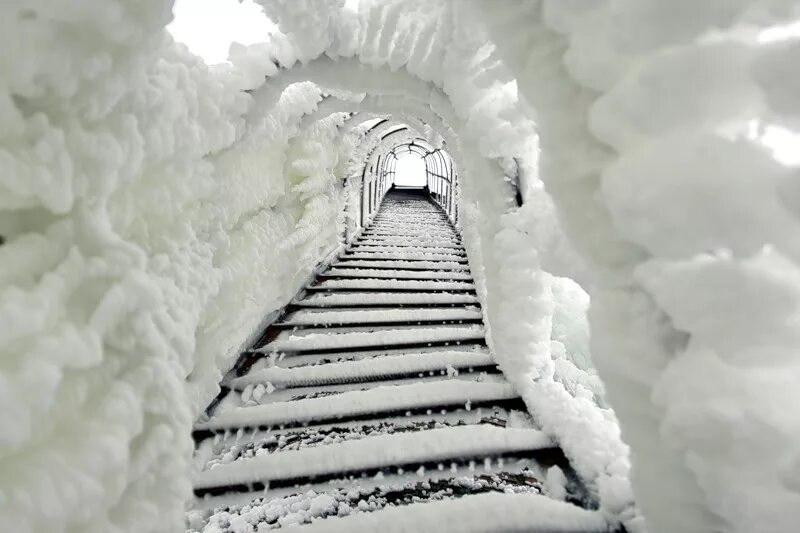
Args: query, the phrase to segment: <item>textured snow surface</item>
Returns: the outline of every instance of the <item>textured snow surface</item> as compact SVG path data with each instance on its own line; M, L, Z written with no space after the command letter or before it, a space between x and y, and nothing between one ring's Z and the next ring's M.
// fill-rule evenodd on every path
M425 290L473 290L475 286L471 283L456 281L432 281L380 279L363 279L331 280L326 280L313 286L324 289L355 289L412 290L424 291Z
M514 73L521 94L536 111L541 143L541 175L554 200L567 233L586 260L590 274L592 355L632 450L632 482L650 531L789 531L800 519L798 476L800 426L784 417L775 399L797 397L792 382L798 375L795 323L798 312L798 204L794 201L798 166L787 165L786 152L797 152L797 105L796 78L788 50L797 48L797 3L788 1L612 1L570 2L547 0L543 2L507 2L500 9L483 2L471 3ZM782 147L774 143L774 131L784 131Z
M468 272L448 271L425 271L403 270L379 269L361 269L339 268L331 268L326 273L331 276L350 277L385 278L386 279L403 279L408 278L454 280L470 280L471 276Z
M416 354L389 355L373 359L327 364L319 368L315 367L283 368L276 366L251 372L232 381L231 385L237 388L266 383L271 383L277 387L341 381L348 378L373 378L401 373L425 372L444 369L449 367L458 368L491 365L494 361L489 353L474 351L442 351Z
M377 260L349 259L334 263L334 266L343 266L363 268L373 268L380 267L394 269L423 269L446 270L464 270L468 268L467 264L463 262L453 261L426 261L382 260L384 261Z
M435 407L516 398L517 394L512 387L504 383L481 383L466 381L446 381L372 388L371 390L346 392L335 396L299 400L280 403L272 403L267 406L243 407L232 409L197 425L201 429L222 429L246 425L259 426L275 426L280 424L293 423L324 419L334 413L344 416L354 416L362 414L405 410L420 407Z
M456 341L482 338L484 334L484 329L482 325L441 325L427 327L417 326L399 327L395 329L372 329L365 327L351 331L346 329L330 328L323 328L322 330L308 329L296 332L281 332L276 339L258 350L267 353L285 351L298 351L320 349L336 349L397 344L410 344L443 341Z
M422 461L442 461L455 458L508 454L550 447L553 442L543 433L534 429L522 429L502 428L486 425L434 429L415 432L376 436L352 441L237 460L226 464L218 464L196 476L194 482L195 489L302 477L314 474L342 473L396 465L416 463Z
M367 293L341 291L334 293L311 294L303 299L303 305L322 307L336 305L342 305L399 304L473 304L478 302L477 296L469 294L416 292L410 291L402 293Z
M581 509L571 504L560 502L544 496L532 494L505 494L489 493L430 503L420 503L397 508L390 508L368 513L357 513L335 520L319 520L305 527L304 531L316 533L345 531L362 532L382 531L393 532L425 531L432 524L436 524L436 530L457 533L494 533L500 531L523 531L531 533L599 533L608 530L608 524L601 513Z
M482 315L479 308L471 306L450 308L426 308L364 309L342 310L309 309L295 312L284 319L283 323L294 325L345 324L366 324L374 322L386 322L440 320L482 319Z
M314 86L294 87L278 96L242 92L253 87L239 74L209 69L182 46L175 46L163 29L170 19L170 0L123 1L83 0L51 4L4 1L0 7L0 39L9 53L0 63L0 361L0 531L45 532L179 531L182 526L184 504L190 496L191 427L194 419L216 393L222 373L268 313L286 303L305 282L317 262L337 245L344 197L340 183L340 145L334 142L341 117L332 117L302 132L296 128L304 113L314 108L321 94Z
M358 206L344 201L358 194L362 168L390 145L347 121L349 112L392 115L421 129L397 138L421 136L451 152L461 180L462 228L496 357L547 434L557 440L612 520L623 519L631 532L643 530L628 479L652 531L790 532L800 520L800 427L790 408L797 398L800 300L800 198L795 153L800 119L795 22L799 17L795 0L646 0L362 1L356 15L339 0L262 2L281 30L257 46L232 46L231 65L210 70L166 35L170 0L79 0L47 4L4 2L0 10L0 144L0 523L17 531L179 531L190 485L191 424L216 393L219 380L265 319L305 285L313 268L357 227ZM341 260L351 266L459 269L466 265L415 253L422 261ZM477 302L466 294L372 294L387 302ZM604 385L589 363L582 291L560 276L574 279L591 294L592 357ZM360 294L311 295L316 304L357 304ZM525 205L515 209L507 175L515 175ZM333 92L341 105L309 121ZM613 411L614 406L631 453L632 471Z

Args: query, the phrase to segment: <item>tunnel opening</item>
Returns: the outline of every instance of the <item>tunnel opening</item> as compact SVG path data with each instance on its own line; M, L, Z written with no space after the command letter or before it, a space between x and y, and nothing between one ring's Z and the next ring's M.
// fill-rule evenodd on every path
M361 177L360 220L360 228L369 225L382 203L387 193L391 191L403 191L427 196L442 209L451 223L458 224L458 181L452 157L446 150L444 141L440 141L437 148L427 139L421 137L407 125L401 124L380 135L381 143L389 142L390 149L374 149L365 161ZM371 126L370 131L381 124Z
M411 152L405 153L400 151L400 154L395 154L396 161L393 173L393 184L396 189L422 189L427 186L426 168L425 161L419 156Z

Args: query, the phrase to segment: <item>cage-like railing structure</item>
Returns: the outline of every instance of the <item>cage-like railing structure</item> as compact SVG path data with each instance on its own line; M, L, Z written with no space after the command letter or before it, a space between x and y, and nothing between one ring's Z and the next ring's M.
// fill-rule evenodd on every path
M453 224L457 224L459 219L458 186L458 176L451 157L444 147L437 148L421 137L414 137L408 140L409 127L401 124L380 136L381 143L391 142L392 137L397 137L398 141L391 149L374 157L371 152L362 170L361 181L360 210L360 227L366 225L380 206L382 199L390 189L400 187L396 182L398 162L403 153L416 154L425 164L425 184L422 188L443 210ZM373 130L387 121L382 121L372 126Z

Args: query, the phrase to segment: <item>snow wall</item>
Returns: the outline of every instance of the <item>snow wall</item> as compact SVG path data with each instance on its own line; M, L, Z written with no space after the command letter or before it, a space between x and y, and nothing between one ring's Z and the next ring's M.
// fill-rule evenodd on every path
M798 85L785 69L797 46L776 30L765 39L763 29L798 17L789 1L535 1L362 1L357 15L335 0L262 2L281 30L260 45L232 48L232 66L208 68L165 34L171 6L169 0L81 1L48 6L0 5L0 37L14 53L0 61L0 362L0 524L22 531L180 531L184 504L190 496L191 424L215 394L218 381L269 314L284 305L353 228L357 178L370 155L392 148L373 141L355 117L391 116L433 143L445 142L460 174L464 238L477 275L494 353L545 430L555 436L608 515L636 532L645 526L633 503L629 478L651 531L786 531L797 518L798 423L785 406L797 383L795 316L800 298L795 231L798 209L796 170L761 145L766 132L797 130ZM592 356L608 391L607 399L588 359L584 291L561 275L575 279L592 294ZM517 209L507 182L512 174L519 178L525 203ZM613 413L605 403L614 405L632 452L633 471ZM583 259L561 236L561 223Z

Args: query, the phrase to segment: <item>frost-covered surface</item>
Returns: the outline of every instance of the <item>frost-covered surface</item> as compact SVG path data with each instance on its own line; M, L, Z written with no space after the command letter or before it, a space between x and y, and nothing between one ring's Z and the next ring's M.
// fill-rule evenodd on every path
M437 523L437 529L448 531L507 531L519 529L530 531L534 523L549 532L603 531L606 526L599 513L584 511L576 507L543 498L533 498L541 493L541 483L529 472L523 471L513 477L492 472L484 465L482 474L461 468L447 469L445 475L434 481L419 481L421 472L385 476L381 470L373 479L389 486L368 487L369 482L362 479L357 487L319 492L313 489L281 498L258 499L245 505L234 505L213 514L206 523L201 511L190 512L190 530L205 533L225 533L243 531L267 531L293 525L313 523L325 530L342 531L342 527L352 530L376 531L393 527L400 531L420 531ZM383 511L379 516L355 518L351 520L323 522L325 518L339 518ZM455 488L461 495L458 500L451 499ZM421 508L422 502L432 503L432 507ZM406 509L391 510L403 505L411 505ZM458 516L457 521L449 516L450 511ZM518 493L528 498L514 498ZM494 498L480 493L493 493ZM534 511L537 519L527 514ZM523 487L517 483L524 478ZM444 499L448 504L436 502ZM470 520L463 519L465 512Z
M323 420L334 415L340 417L374 413L399 411L421 407L432 407L446 405L469 405L474 402L482 402L516 398L516 392L509 384L493 382L485 383L455 380L443 380L373 388L369 390L347 392L331 397L314 398L270 404L266 406L238 407L231 409L197 425L198 428L211 430L247 426L276 426L282 424Z
M85 0L78 5L51 6L46 12L19 5L3 5L1 21L11 54L2 64L0 106L3 172L0 197L2 350L10 362L0 373L2 383L0 523L14 523L17 531L173 530L180 526L182 503L189 495L190 424L215 393L221 375L266 315L285 304L336 242L345 223L344 199L359 183L351 178L343 191L337 178L352 177L363 154L350 155L361 140L383 149L359 131L337 138L347 116L336 111L311 122L303 119L323 102L322 89L370 93L352 109L371 108L399 116L414 115L431 130L420 132L438 146L444 139L463 176L497 177L495 166L482 157L510 159L533 149L533 126L516 103L508 76L480 43L480 35L454 41L459 15L446 5L425 9L424 26L396 25L402 44L386 50L394 35L387 30L379 44L379 18L345 16L338 3L317 5L310 16L297 1L274 7L272 12L297 10L298 16L278 17L289 35L275 34L268 44L232 49L233 66L209 70L164 34L171 2L164 0L105 2ZM442 294L416 298L420 301L475 301L471 296ZM421 18L421 3L404 14L387 2L395 16ZM506 197L502 186L480 191L495 199ZM291 37L292 23L302 32L303 39ZM320 55L352 57L335 63ZM498 214L486 204L485 221ZM498 78L499 85L483 83L485 76ZM262 86L264 74L276 79ZM458 268L457 262L435 265Z
M476 457L484 455L498 455L552 447L552 442L543 432L533 429L499 428L486 425L431 429L415 432L376 436L366 439L336 443L326 446L287 451L277 454L245 458L226 464L219 464L198 474L194 480L195 489L228 485L247 484L264 481L299 478L312 475L322 476L329 473L359 471L399 464L403 465L424 461L440 461L462 457Z
M795 320L798 310L797 204L793 201L797 168L787 166L779 151L762 146L770 131L797 132L798 96L790 50L797 50L796 32L780 27L798 19L796 2L771 1L645 2L610 1L572 2L506 2L503 9L474 1L529 104L535 108L541 141L541 174L558 207L568 233L587 260L591 273L593 356L632 450L634 488L652 531L784 531L796 528L800 498L797 473L799 425L784 418L776 400L795 397L797 345Z
M800 110L796 70L797 42L783 26L799 17L794 1L521 0L448 2L363 0L356 16L338 0L263 2L281 29L262 45L232 48L232 66L210 70L165 35L169 0L85 0L48 6L0 5L0 38L11 52L0 64L0 359L0 521L22 531L165 531L180 528L182 503L189 497L190 425L217 390L221 376L264 318L287 302L341 237L359 231L360 170L394 142L358 126L346 113L390 115L412 127L394 141L420 135L434 146L446 145L460 176L464 238L497 359L547 433L557 439L608 515L625 520L630 530L642 529L627 481L629 464L610 405L615 407L632 454L635 495L653 531L787 531L798 521L798 426L787 407L795 397L800 299L797 167L761 141L797 133ZM469 294L386 294L386 302L475 302ZM591 292L592 357L604 381L602 387L588 361L583 294L564 275ZM391 261L353 260L351 266L403 268L409 266L393 248ZM525 205L516 210L505 174L517 175ZM358 303L358 293L314 296L318 303ZM562 239L561 223L583 259Z
M450 351L418 353L409 353L395 356L389 355L373 359L335 363L330 363L321 368L311 366L296 368L283 368L276 366L254 371L232 381L231 386L239 388L261 384L270 383L274 386L294 386L357 378L374 378L390 375L426 372L448 367L452 369L451 373L457 375L457 368L492 365L493 360L490 354L479 351Z
M339 117L332 117L300 133L296 128L304 112L313 109L320 97L316 87L294 87L274 102L242 91L251 87L240 75L210 70L162 31L170 16L170 2L153 0L113 2L85 0L46 7L6 2L0 8L0 36L10 54L0 63L0 236L0 357L4 362L0 371L0 523L17 531L177 531L183 522L183 505L190 496L191 422L214 395L223 372L265 316L291 298L325 254L337 245L344 197L338 182L340 150L335 143Z
M358 532L381 531L403 532L424 530L432 524L437 524L437 529L443 531L477 533L492 533L498 531L517 531L557 533L600 532L607 530L608 525L601 513L581 509L571 504L560 502L537 494L504 494L492 493L439 502L416 504L410 507L389 509L371 513L354 513L340 522L318 521L306 529L313 532L335 532L345 530Z

